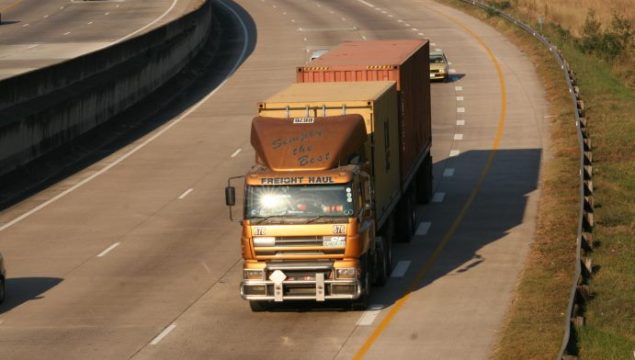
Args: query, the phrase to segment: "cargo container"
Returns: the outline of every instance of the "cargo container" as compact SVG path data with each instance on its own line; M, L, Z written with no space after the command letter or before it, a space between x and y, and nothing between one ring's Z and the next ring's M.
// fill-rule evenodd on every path
M354 41L342 43L308 64L297 68L297 83L334 82L380 81L395 80L398 94L401 142L400 147L400 165L402 189L405 192L415 179L418 185L417 198L421 204L429 200L431 182L427 184L428 174L422 174L422 163L427 162L431 163L430 151L431 145L431 119L429 61L429 43L425 40L371 40L367 41Z

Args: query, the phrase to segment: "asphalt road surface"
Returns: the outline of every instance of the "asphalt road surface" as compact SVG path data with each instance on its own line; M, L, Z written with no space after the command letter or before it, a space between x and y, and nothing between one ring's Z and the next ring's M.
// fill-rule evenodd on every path
M144 32L179 16L192 7L196 0L155 0L151 1L121 0L0 0L0 12L2 19L0 26L0 79L12 76L94 51L130 37Z
M67 359L344 359L364 357L371 359L487 359L491 354L534 233L540 165L548 155L546 109L543 90L523 53L491 28L459 12L430 1L398 0L242 0L220 1L226 21L233 23L221 49L228 66L215 66L213 73L229 75L218 87L199 83L199 91L183 93L200 101L149 134L125 146L113 154L5 211L0 214L0 248L6 259L9 277L7 302L0 307L0 359L62 358ZM418 210L419 228L411 243L395 245L395 268L387 286L373 289L370 309L364 312L300 305L263 313L252 313L237 291L242 272L239 248L240 225L229 222L223 191L228 176L244 174L255 156L249 145L250 120L256 113L256 104L295 80L295 66L304 63L312 49L332 46L346 39L426 38L447 53L453 74L450 81L432 84L433 114L434 201Z

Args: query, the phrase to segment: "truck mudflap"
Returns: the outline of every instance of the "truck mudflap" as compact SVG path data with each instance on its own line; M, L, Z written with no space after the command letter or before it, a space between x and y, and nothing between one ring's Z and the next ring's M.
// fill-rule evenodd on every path
M351 300L359 298L362 293L362 285L360 279L327 279L323 271L312 272L308 269L303 269L302 275L298 277L297 272L290 272L286 273L281 270L276 270L271 273L268 280L258 280L250 279L241 281L241 297L246 300L256 300L281 302L291 300L313 300L319 302L330 300Z

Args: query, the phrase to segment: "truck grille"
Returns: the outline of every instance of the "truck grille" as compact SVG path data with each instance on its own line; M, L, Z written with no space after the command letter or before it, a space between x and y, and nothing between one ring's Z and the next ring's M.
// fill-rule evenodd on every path
M256 257L277 258L288 256L322 257L326 256L331 258L344 256L345 251L345 247L323 247L323 236L303 236L299 237L279 236L275 238L275 243L273 246L259 247L254 247Z

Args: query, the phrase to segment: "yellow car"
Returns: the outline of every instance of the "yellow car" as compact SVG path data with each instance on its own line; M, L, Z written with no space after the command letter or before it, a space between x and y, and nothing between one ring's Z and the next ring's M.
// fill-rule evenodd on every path
M430 51L430 80L443 80L447 79L449 72L449 66L448 61L443 51L439 49Z

